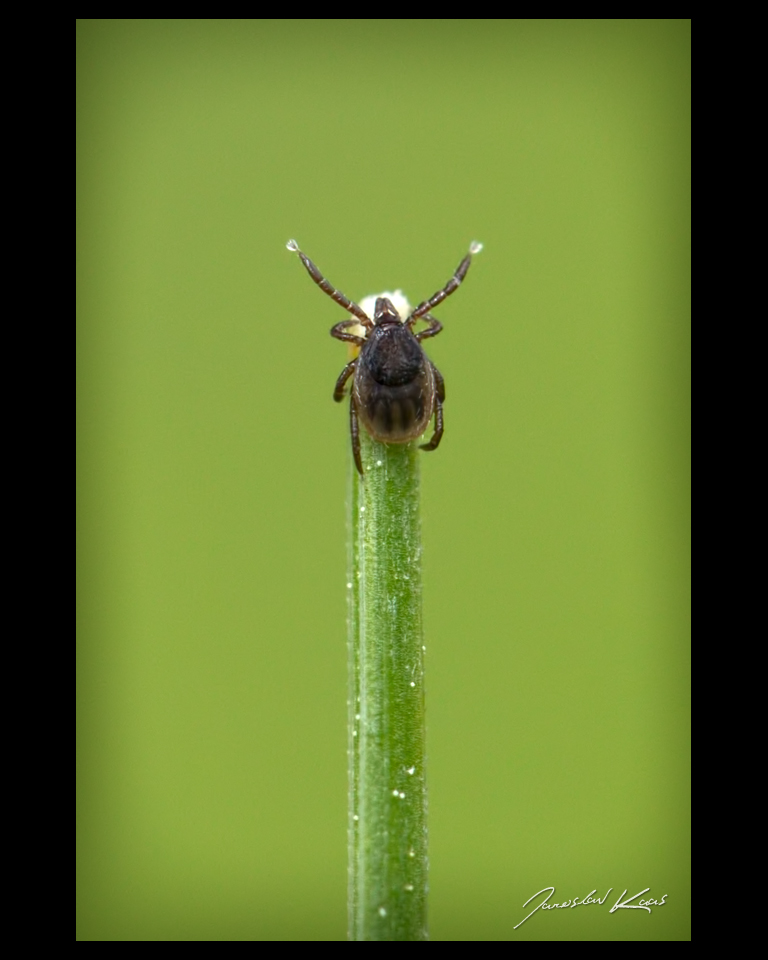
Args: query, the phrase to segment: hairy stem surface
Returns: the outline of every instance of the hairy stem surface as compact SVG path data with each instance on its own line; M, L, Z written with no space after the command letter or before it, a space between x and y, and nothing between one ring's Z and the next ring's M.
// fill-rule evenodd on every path
M421 543L419 495L419 454L415 444L381 444L360 431L365 478L361 479L351 464L348 525L349 783L349 940L403 941L428 939L426 925L427 885L427 801L425 767L425 726L422 616Z

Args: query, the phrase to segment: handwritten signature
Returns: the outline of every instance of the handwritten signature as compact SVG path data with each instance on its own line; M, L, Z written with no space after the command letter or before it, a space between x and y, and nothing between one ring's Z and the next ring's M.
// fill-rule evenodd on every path
M586 897L569 899L561 903L549 902L555 893L555 886L548 886L539 891L527 900L523 905L523 909L542 894L547 893L546 897L534 907L532 911L512 929L516 929L532 916L539 910L563 909L594 904L604 905L613 888L609 888L602 898L594 897L597 887L589 893ZM650 891L651 887L647 887L632 896L625 899L627 892L626 888L608 912L612 914L621 909L641 909L651 913L651 906L663 906L669 894L664 894L659 900L652 898L637 900Z

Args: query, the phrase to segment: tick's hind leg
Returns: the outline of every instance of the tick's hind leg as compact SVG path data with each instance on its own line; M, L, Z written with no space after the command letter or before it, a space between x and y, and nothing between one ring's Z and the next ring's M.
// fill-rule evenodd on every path
M344 388L347 381L354 371L357 360L356 358L346 364L346 365L339 376L336 383L334 391L333 398L336 402L340 402L344 396Z
M432 451L437 449L442 437L444 431L443 416L443 406L439 398L436 401L435 426L435 430L431 439L428 443L420 445L420 449L427 451Z
M431 364L435 379L436 385L436 393L437 397L441 402L445 402L445 384L443 376L434 364Z
M355 403L354 393L350 398L350 427L352 447L353 454L356 466L361 478L364 476L364 472L362 463L359 430L359 423Z

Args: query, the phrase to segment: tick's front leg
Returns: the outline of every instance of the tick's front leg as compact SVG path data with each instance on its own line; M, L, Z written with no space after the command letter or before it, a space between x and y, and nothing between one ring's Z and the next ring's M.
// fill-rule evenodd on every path
M322 274L313 262L300 250L296 241L292 239L285 244L289 250L297 253L313 281L332 299L346 310L356 316L366 329L373 329L373 323L360 306L350 300L339 290L334 287Z
M412 313L409 320L414 320L424 316L432 309L437 306L457 289L465 277L471 263L472 255L479 253L482 249L482 244L474 241L470 245L469 252L461 262L453 276L444 287L436 293L428 300L421 303Z

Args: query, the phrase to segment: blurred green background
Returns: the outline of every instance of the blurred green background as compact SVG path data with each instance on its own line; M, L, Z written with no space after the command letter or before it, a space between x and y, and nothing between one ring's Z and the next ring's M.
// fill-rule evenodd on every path
M344 313L316 289L284 242L292 236L350 298L400 286L417 303L446 282L473 238L486 244L460 291L437 311L446 329L427 349L447 379L446 434L439 452L422 457L431 859L431 933L434 940L688 940L688 352L689 20L79 20L79 938L83 940L345 940L345 497L349 450L347 414L330 397L347 352L327 331ZM561 900L611 888L668 898L654 913L592 906L537 914L515 932L524 900L548 884Z

